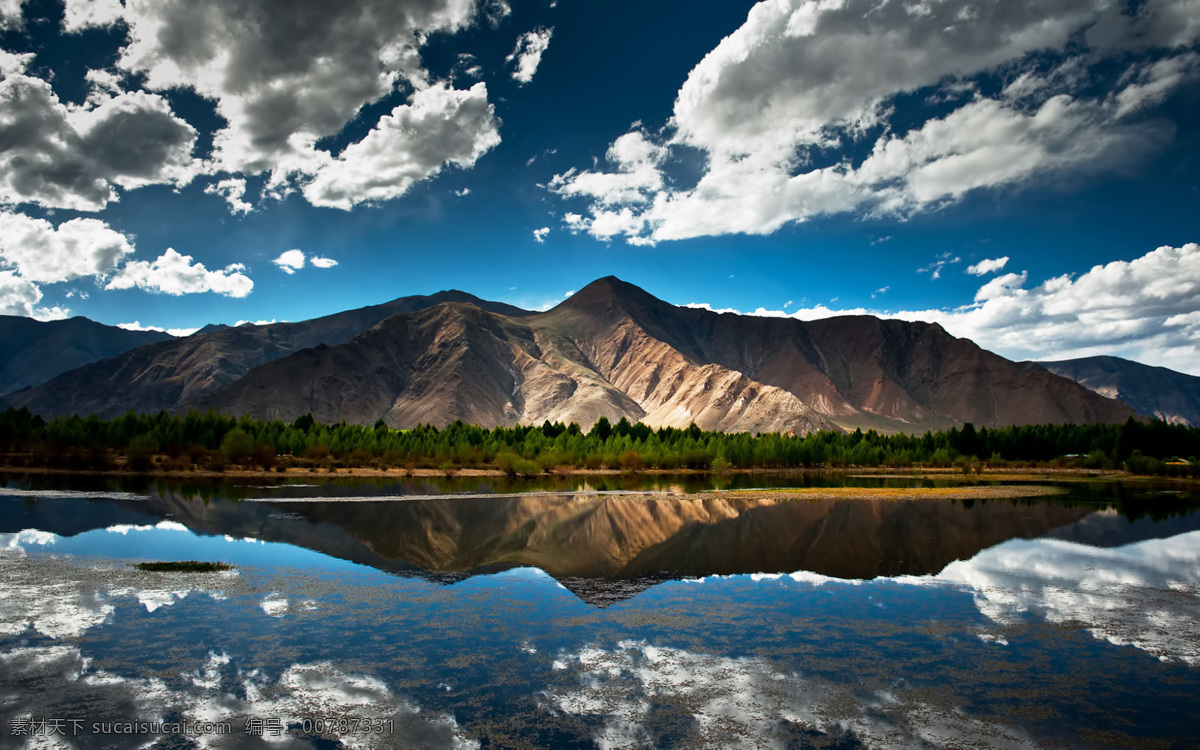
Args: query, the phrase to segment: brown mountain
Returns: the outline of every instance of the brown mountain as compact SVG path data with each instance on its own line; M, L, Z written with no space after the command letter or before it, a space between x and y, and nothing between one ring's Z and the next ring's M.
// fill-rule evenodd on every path
M600 417L637 419L653 426L685 426L693 421L706 430L803 432L834 427L913 431L971 422L979 426L1056 422L1119 422L1135 414L1127 405L1107 399L1035 365L1014 363L948 334L941 326L856 316L809 322L722 314L671 305L610 276L594 282L549 312L516 317L487 311L470 304L446 304L388 318L343 345L310 348L255 369L241 379L188 403L261 418L293 419L307 411L320 421L370 423L380 419L397 428L424 422L442 425L456 419L483 425L575 421L586 427Z
M145 412L185 409L203 395L233 382L260 365L309 347L344 343L388 317L448 302L465 302L513 317L528 313L513 306L481 300L469 294L451 290L428 296L413 296L301 322L225 327L132 350L67 372L35 388L12 394L0 401L0 406L26 407L44 416L78 413L111 418L131 410ZM54 348L38 346L39 356L49 356Z
M1143 415L1160 419L1170 423L1200 426L1200 378L1161 367L1150 366L1116 357L1098 356L1070 360L1037 362L1051 372L1071 379L1104 396L1122 401Z
M150 344L173 339L170 334L151 331L131 331L98 323L83 317L44 322L25 317L0 315L0 395L41 384L64 372Z

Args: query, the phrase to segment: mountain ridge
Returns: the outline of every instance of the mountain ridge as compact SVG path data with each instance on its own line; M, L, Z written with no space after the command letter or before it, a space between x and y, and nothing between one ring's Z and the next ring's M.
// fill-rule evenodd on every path
M457 419L486 426L563 421L589 426L599 418L640 420L653 427L698 425L707 430L806 432L822 429L924 430L971 422L981 427L1038 422L1125 421L1134 411L1038 367L1010 362L932 324L854 316L812 321L741 316L673 306L613 276L589 284L551 310L514 319L467 305L444 305L391 317L342 345L295 354L259 368L195 403L226 413L288 419L308 412L321 421L372 423L379 419L399 429L421 422L444 424Z
M82 316L52 321L38 321L28 317L0 315L0 396L34 386L81 366L112 357L142 346L172 339L171 334L155 331L134 331L99 323Z

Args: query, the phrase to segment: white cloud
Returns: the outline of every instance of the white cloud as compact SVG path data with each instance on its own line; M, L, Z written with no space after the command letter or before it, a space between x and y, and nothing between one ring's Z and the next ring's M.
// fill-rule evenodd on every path
M303 252L297 249L292 249L282 253L280 256L273 261L281 270L290 275L294 273L305 265L306 258Z
M1027 290L1027 274L1006 274L991 280L977 292L975 306L932 317L954 334L970 338L984 346L1012 358L1056 359L1109 353L1200 375L1200 321L1188 316L1200 308L1200 245L1191 243L1178 248L1164 246L1131 261L1118 261L1094 267L1076 278L1059 276Z
M337 261L326 257L314 256L307 258L300 249L292 249L284 252L272 262L285 272L290 275L303 268L306 262L317 268L327 269L338 265Z
M651 140L664 150L698 151L704 158L704 172L693 187L678 187L662 180L660 157L632 180L628 166L609 156L615 170L572 170L556 176L547 186L565 198L585 198L589 208L572 227L604 240L621 233L642 242L736 233L766 234L816 216L848 212L902 216L951 204L973 190L1022 186L1057 175L1099 172L1123 167L1159 147L1173 132L1160 118L1132 118L1198 75L1197 54L1169 47L1192 42L1200 32L1200 23L1186 22L1186 29L1169 35L1154 19L1170 16L1183 24L1197 0L1146 2L1138 16L1156 32L1121 29L1081 51L1069 43L1121 4L1107 0L1052 0L1040 3L944 1L913 6L884 0L770 0L754 6L743 25L698 62L679 91L665 134ZM928 101L952 107L905 132L891 123L896 96L932 89ZM1096 93L1090 69L1114 61L1128 72L1119 92ZM1165 57L1152 63L1129 60L1124 51L1138 33L1145 43L1163 45ZM1010 85L996 98L983 97L972 78L984 74L1012 77ZM1037 73L1035 53L1065 55L1051 74ZM852 149L868 155L860 164L847 155ZM630 207L627 215L613 210L617 203Z
M127 238L98 219L79 218L64 222L56 228L48 221L10 212L0 212L0 264L15 269L25 280L41 283L63 282L86 276L103 276L114 270L121 261L135 250Z
M144 326L136 320L131 323L118 323L116 327L132 331L149 331L164 332L176 337L185 337L191 335L200 329L200 327L188 328L176 328L168 329L152 325Z
M125 12L120 0L66 0L64 9L63 30L68 33L77 32L89 27L99 27L110 26L119 20Z
M45 80L7 72L0 84L0 141L5 144L5 158L0 163L0 204L36 204L48 207L92 211L100 210L117 197L115 187L134 188L151 184L187 185L200 168L191 155L197 131L173 114L165 98L144 92L118 93L94 88L85 105L65 106Z
M1124 116L1152 106L1162 101L1174 89L1186 80L1195 76L1200 60L1200 56L1193 54L1186 54L1175 57L1157 61L1133 72L1129 77L1132 81L1116 94L1117 116Z
M1009 260L1008 255L1003 257L992 259L985 259L975 264L968 266L965 270L966 274L981 276L1001 270L1005 267Z
M668 155L668 149L652 143L644 132L636 129L616 139L608 149L606 159L617 168L615 172L577 171L573 169L553 177L549 185L550 189L565 197L581 196L591 199L596 207L602 207L647 203L665 184L659 167ZM593 208L593 218L603 212ZM595 217L584 226L595 223Z
M544 227L533 230L533 237L538 244L544 243L546 237L550 231L550 227Z
M1068 275L1055 277L1027 289L1028 273L1009 273L993 278L976 291L973 302L954 309L882 311L861 308L834 309L821 305L788 312L760 308L750 314L731 309L713 311L810 320L845 315L869 314L887 318L938 323L955 336L969 338L985 348L1012 359L1054 360L1105 354L1119 356L1200 376L1200 275L1200 244L1190 243L1179 248L1164 246L1131 261L1117 261L1094 267L1074 278ZM693 303L685 306L714 310L709 304Z
M22 6L26 0L0 0L0 28L20 25L22 21Z
M34 306L41 300L43 295L38 286L29 281L18 276L13 271L0 271L0 314L30 317L34 317Z
M399 105L362 140L346 148L338 158L330 160L315 171L315 177L303 187L304 196L314 205L348 210L361 203L388 200L403 194L416 182L437 174L447 163L468 169L482 155L500 143L494 109L487 99L486 85L481 82L466 90L451 89L439 84L414 93L410 104Z
M362 200L383 200L403 193L412 181L434 175L444 160L466 163L460 150L444 153L428 148L456 126L445 118L411 119L403 123L410 130L390 129L386 116L365 140L352 145L342 156L385 156L398 149L405 164L420 154L421 169L399 169L385 161L383 174L370 181L362 164L346 165L316 144L341 132L366 106L405 88L414 92L409 107L418 111L426 89L444 90L444 84L431 85L421 61L421 48L435 32L454 33L475 23L477 7L473 0L432 0L403 4L388 0L347 0L335 3L317 0L246 5L240 0L215 0L198 5L188 0L126 0L124 16L130 38L117 64L120 69L143 74L149 90L190 88L211 101L228 124L215 134L211 169L236 175L269 174L264 194L279 196L295 188L292 179L317 177L318 187L305 191L323 205L347 205ZM497 18L504 17L504 3L492 3L491 12ZM335 175L317 175L328 166ZM441 157L434 165L424 161ZM389 116L399 118L403 109Z
M554 29L541 28L522 34L518 39L514 49L506 58L506 63L516 63L515 68L512 73L512 78L522 85L529 83L533 78L540 64L542 55L548 47Z
M228 204L232 212L245 214L253 210L253 205L243 199L246 189L246 180L241 178L228 178L209 185L205 189L205 194L218 195L224 198Z
M20 54L12 53L0 48L0 75L7 76L23 75L26 71L29 64L36 55L33 53L26 53Z
M180 254L173 249L169 249L153 262L141 261L128 262L111 280L104 289L129 289L134 287L176 296L195 293L212 292L236 298L246 297L253 288L253 281L243 273L245 266L239 263L232 264L221 270L209 271L202 263L194 262L191 256Z

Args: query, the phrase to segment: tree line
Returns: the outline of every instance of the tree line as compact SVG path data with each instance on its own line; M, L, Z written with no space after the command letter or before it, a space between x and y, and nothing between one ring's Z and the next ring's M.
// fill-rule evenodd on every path
M381 420L372 426L342 423L324 425L306 414L291 422L224 416L211 410L180 415L128 413L112 420L75 416L44 419L23 408L0 412L0 448L9 464L84 469L223 469L231 465L281 469L287 466L404 468L492 468L528 476L563 466L584 469L759 469L861 466L956 466L968 470L986 465L1053 463L1107 469L1125 468L1136 473L1192 473L1200 448L1200 429L1157 421L1116 424L1032 425L976 429L972 424L919 434L821 431L802 436L777 433L726 433L705 431L696 426L653 429L639 422L600 420L586 432L576 422L485 428L456 421L441 429L428 424L405 430L390 429Z

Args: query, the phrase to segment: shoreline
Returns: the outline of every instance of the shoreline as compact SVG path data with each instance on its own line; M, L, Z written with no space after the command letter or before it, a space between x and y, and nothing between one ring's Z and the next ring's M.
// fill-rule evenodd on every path
M904 477L937 480L1081 481L1148 480L1200 483L1190 478L1150 475L1133 475L1122 471L1075 468L985 468L982 472L965 474L958 468L914 467L904 468L847 466L837 467L709 470L705 469L644 469L637 471L613 469L559 468L545 474L515 477L522 480L589 476L634 477L752 475L838 474L861 479ZM256 469L229 469L224 471L161 469L141 472L125 469L100 470L18 466L1 464L0 474L23 474L161 479L267 479L272 480L370 478L393 479L422 478L508 478L509 474L498 469L465 468L452 470L391 468L346 468L324 469L292 466L281 472Z

